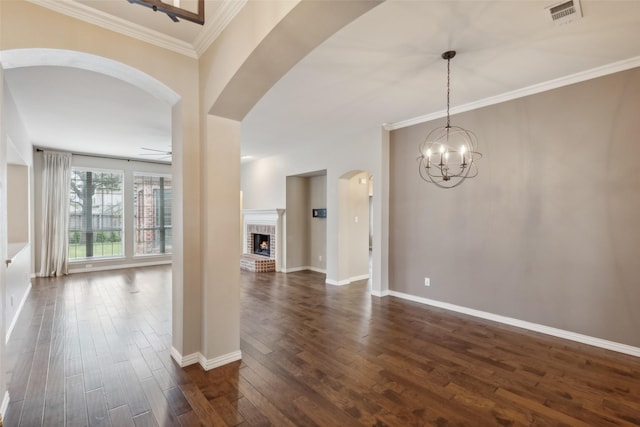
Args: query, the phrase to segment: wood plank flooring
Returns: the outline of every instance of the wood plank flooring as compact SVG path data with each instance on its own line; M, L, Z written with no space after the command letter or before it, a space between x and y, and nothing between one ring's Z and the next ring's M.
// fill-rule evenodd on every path
M4 426L355 426L490 425L581 426L640 426L640 359L457 314L390 297L380 299L369 296L366 280L342 287L324 286L324 275L311 272L285 273L241 273L243 360L205 373L197 364L180 370L171 359L170 266L71 275L64 278L36 280L7 348L8 381L11 398Z

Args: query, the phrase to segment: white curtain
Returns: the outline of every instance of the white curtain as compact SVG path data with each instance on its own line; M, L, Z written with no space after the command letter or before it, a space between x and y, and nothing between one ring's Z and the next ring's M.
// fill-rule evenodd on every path
M71 180L71 155L66 153L49 152L45 151L43 155L43 179L42 192L43 196L42 229L42 243L40 276L44 277L57 276L68 274L68 236L69 214L69 199Z

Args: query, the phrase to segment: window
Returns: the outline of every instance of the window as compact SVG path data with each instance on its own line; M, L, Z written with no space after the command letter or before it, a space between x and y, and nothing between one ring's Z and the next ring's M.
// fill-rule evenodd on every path
M119 171L110 171L90 170L79 168L72 168L70 196L69 247L69 259L101 258L123 256L122 234L123 196L122 192L123 172Z
M134 187L135 255L150 255L171 253L172 245L172 226L171 203L172 196L171 177L166 175L136 174L134 176Z

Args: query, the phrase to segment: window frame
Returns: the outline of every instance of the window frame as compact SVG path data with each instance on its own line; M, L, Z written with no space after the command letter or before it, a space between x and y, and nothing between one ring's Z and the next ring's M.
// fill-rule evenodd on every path
M173 227L173 211L172 207L173 189L173 181L172 174L168 173L149 172L141 171L132 171L132 191L133 197L132 202L133 206L132 210L133 216L132 220L133 224L132 234L133 258L144 257L164 257L173 255L172 233ZM137 190L136 185L136 180L138 177L153 178L161 178L170 180L171 184L169 190L171 194L168 206L169 206L171 215L170 225L164 227L165 235L167 230L171 230L171 244L168 250L165 245L165 252L151 253L138 252L138 245L144 245L144 241L140 243L137 242L139 230L138 225L138 215L141 207L139 193L144 190ZM154 210L153 216L156 217L158 215L157 210ZM155 200L155 190L150 196ZM144 209L144 197L142 203L142 209ZM159 227L151 227L154 229L159 229Z
M106 261L126 258L126 250L125 243L126 239L125 214L127 208L125 188L126 178L126 172L122 169L113 169L88 166L71 166L71 180L73 180L75 171L90 172L93 174L112 174L120 176L120 201L121 205L120 222L120 254L115 255L83 257L71 258L71 235L72 231L71 226L71 214L72 216L71 206L72 200L71 195L73 191L71 185L69 189L69 199L70 209L69 216L70 222L67 231L67 241L68 245L67 254L68 258L70 264L91 261ZM97 244L97 233L101 230L93 229L93 245ZM86 230L81 230L80 233L86 233ZM81 223L85 219L81 217ZM86 253L86 241L85 243L85 255ZM94 193L93 197L97 197ZM91 213L93 222L93 212L92 215Z

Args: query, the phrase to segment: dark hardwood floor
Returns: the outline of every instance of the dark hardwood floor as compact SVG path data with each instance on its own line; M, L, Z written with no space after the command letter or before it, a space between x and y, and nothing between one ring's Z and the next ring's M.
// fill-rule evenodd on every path
M4 426L166 426L355 426L488 425L585 426L640 425L640 359L388 297L381 299L369 296L365 281L342 287L325 286L323 275L316 273L242 273L242 361L206 372L196 365L180 370L170 358L170 266L74 275L56 279L37 279L7 348L9 390L11 398Z

